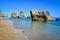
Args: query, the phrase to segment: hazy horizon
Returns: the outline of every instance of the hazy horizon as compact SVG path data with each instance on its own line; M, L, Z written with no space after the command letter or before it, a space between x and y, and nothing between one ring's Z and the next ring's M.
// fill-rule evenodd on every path
M49 11L51 16L54 17L60 17L59 13L60 13L59 9L60 11L60 4L59 6L60 2L59 0L0 0L0 10L6 15L10 15L12 11L16 12L18 15L20 11L24 11L26 17L27 16L28 16L30 12L28 11L33 10L38 10L45 11Z

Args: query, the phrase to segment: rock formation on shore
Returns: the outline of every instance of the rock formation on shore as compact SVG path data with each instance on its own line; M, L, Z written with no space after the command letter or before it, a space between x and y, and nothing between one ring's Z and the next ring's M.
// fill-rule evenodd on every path
M25 15L23 11L20 11L20 15L19 13L18 18L25 18Z
M2 11L0 11L0 18L4 18L4 13L3 15Z
M45 12L37 10L30 10L31 18L32 20L37 21L54 21L57 20L49 15L51 14L47 11Z
M5 15L4 18L8 18L8 15Z
M17 18L17 14L14 12L11 13L11 18Z

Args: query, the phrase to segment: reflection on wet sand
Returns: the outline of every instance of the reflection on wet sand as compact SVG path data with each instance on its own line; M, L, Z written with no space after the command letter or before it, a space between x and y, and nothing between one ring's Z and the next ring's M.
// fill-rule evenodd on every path
M28 39L23 33L21 30L14 29L13 26L13 22L6 21L2 20L0 20L0 40L28 40Z

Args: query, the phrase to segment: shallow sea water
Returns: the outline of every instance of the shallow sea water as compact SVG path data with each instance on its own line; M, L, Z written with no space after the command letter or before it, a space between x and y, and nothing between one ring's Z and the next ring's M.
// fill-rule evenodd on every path
M13 27L16 29L20 29L24 31L22 32L28 33L29 36L28 36L30 40L60 40L60 20L56 21L52 21L44 22L36 21L32 21L32 20L28 18L29 19L4 19L6 20L13 21Z

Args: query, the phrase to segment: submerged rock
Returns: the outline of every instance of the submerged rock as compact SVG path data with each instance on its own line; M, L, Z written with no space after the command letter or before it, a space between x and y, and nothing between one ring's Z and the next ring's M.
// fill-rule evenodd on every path
M20 13L18 17L19 18L25 18L25 15L23 11L20 11Z
M30 11L31 17L31 19L37 21L55 21L57 19L52 17L51 17L49 12L47 11L45 12L37 10L32 10Z

